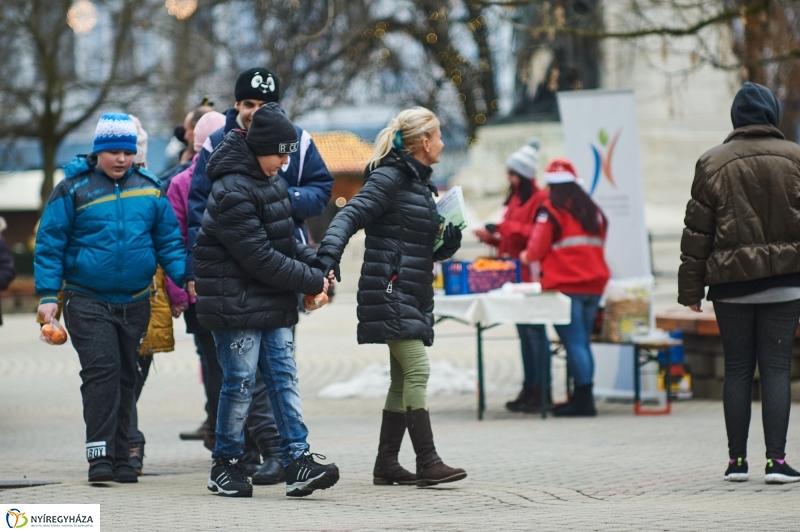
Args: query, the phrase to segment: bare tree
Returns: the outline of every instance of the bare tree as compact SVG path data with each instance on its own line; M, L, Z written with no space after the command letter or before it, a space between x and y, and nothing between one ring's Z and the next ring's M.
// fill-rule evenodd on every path
M494 16L487 12L488 8L470 0L404 0L396 1L342 0L251 0L232 3L221 2L219 7L252 13L253 28L241 28L234 34L217 34L215 38L230 62L242 68L260 60L279 75L286 93L282 103L292 115L298 115L312 109L348 102L359 102L365 99L398 105L421 104L435 109L446 105L439 96L441 92L454 99L462 122L469 136L501 107L497 91L495 59L491 33Z
M424 51L423 65L431 79L430 85L435 92L448 85L453 88L458 101L469 142L474 137L476 128L499 111L501 103L498 97L494 52L491 39L491 17L486 6L471 0L408 0L394 3L390 12L362 24L364 41L385 45L391 51L390 36L399 32L408 36ZM434 93L429 93L427 99L431 103L435 103Z
M75 34L67 23L67 14L72 4L72 0L4 0L0 5L0 54L4 58L0 65L0 139L30 138L39 140L44 178L41 192L43 206L53 189L57 149L66 136L74 131L112 99L129 102L137 96L137 88L145 87L154 69L137 72L133 67L133 35L136 28L150 19L154 3L144 0L124 0L97 4L110 18L110 36L106 46L95 46L98 57L91 55L77 58L75 54Z

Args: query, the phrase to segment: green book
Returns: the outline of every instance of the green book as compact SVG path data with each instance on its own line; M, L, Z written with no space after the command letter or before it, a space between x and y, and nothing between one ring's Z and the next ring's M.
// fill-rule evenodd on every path
M439 229L433 247L434 251L438 250L444 243L443 234L446 227L451 223L455 226L459 227L463 232L467 227L465 204L461 186L455 186L448 191L445 195L440 198L436 205L439 216Z

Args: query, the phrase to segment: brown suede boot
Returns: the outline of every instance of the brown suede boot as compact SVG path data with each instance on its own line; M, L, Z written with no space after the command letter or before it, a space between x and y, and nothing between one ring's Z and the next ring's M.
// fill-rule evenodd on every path
M378 485L412 485L416 484L416 476L405 469L398 463L398 455L406 428L405 415L401 413L383 410L382 424L381 428L379 448L373 472L373 484Z
M435 448L430 421L429 412L425 409L419 409L413 410L409 407L406 412L406 422L416 455L417 473L416 485L421 487L457 481L466 477L467 473L462 469L447 466L438 455Z

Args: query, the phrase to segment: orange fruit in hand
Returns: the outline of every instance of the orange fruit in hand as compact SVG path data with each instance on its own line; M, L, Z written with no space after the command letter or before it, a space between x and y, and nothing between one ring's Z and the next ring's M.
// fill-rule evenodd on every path
M318 309L325 305L328 301L328 297L324 292L316 295L305 295L303 299L303 304L305 309L309 311L313 311Z
M45 336L55 345L60 345L64 344L67 340L67 333L63 328L54 326L51 324L45 324L42 328L41 332Z

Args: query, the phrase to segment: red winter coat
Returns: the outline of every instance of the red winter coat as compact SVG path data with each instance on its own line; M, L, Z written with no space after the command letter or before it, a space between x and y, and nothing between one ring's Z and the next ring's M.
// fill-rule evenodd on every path
M536 189L528 201L523 204L516 188L504 211L502 221L497 224L497 231L502 237L490 243L498 248L498 257L504 257L519 258L520 253L524 250L533 230L535 217L537 212L549 196L547 190ZM522 282L530 282L530 269L525 266L522 270Z
M541 281L543 290L557 290L566 294L584 294L601 295L610 277L610 272L606 263L603 249L607 229L605 221L601 220L601 235L593 235L584 230L580 224L569 212L555 209L548 199L544 203L536 218L536 222L526 249L527 261L541 261L542 277Z

